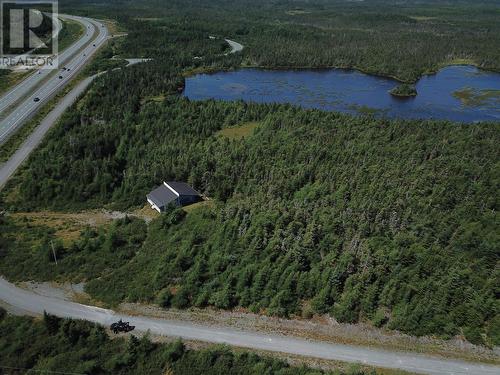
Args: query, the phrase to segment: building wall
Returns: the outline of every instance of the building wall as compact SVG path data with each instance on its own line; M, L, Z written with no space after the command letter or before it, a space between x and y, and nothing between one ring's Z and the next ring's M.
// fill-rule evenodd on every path
M156 210L156 211L161 212L160 208L155 205L148 197L147 199L148 203L152 206L150 207Z
M193 203L197 202L201 199L199 196L195 195L181 195L179 198L179 204L182 206Z
M196 195L181 195L175 200L170 203L173 204L178 207L184 206L193 203L195 203L201 200L201 197ZM165 211L165 207L158 207L151 199L147 198L148 203L150 204L152 208L161 213L161 212Z

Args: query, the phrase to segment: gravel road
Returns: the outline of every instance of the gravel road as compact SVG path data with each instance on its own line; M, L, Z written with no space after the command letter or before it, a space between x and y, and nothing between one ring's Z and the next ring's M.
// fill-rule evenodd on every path
M278 335L271 335L242 331L234 329L209 327L191 323L137 316L131 316L115 313L114 311L80 304L40 295L17 287L0 277L0 299L18 313L41 314L44 310L52 314L64 317L88 320L105 325L109 325L120 318L131 323L139 331L145 331L149 330L153 333L173 337L180 337L185 339L227 344L240 347L293 354L325 359L360 363L373 366L398 369L419 373L436 375L440 374L459 375L465 374L484 375L500 375L500 367L491 365L467 362L409 353L396 352L345 345L318 342Z

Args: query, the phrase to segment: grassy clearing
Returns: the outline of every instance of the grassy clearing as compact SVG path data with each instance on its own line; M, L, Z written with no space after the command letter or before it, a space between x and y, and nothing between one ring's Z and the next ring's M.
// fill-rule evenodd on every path
M11 280L16 281L35 280L33 281L82 282L104 276L123 266L135 256L145 238L147 231L146 223L141 219L125 217L115 220L112 212L106 224L97 226L89 225L100 220L100 216L96 213L97 218L93 217L66 216L54 213L44 213L37 217L28 215L19 217L8 215L0 218L0 230L3 236L4 245L0 267L0 273Z
M108 225L112 222L113 218L104 212L98 211L90 211L78 213L66 213L46 211L41 212L19 213L10 214L17 224L23 223L27 225L41 227L48 227L54 231L54 236L61 240L66 247L79 238L81 231L88 227L100 227Z
M205 200L200 202L199 202L183 207L183 210L188 213L193 212L193 211L203 207L210 208L214 207L215 205L215 201L211 200Z
M123 218L127 214L132 217L136 217L145 220L152 220L160 215L158 212L152 209L146 204L145 206L129 213L125 213L116 211L98 210L92 210L77 212L64 212L50 211L28 212L18 212L9 214L17 224L28 224L34 226L47 227L53 230L55 237L61 239L65 247L79 238L82 231L89 227L96 228L108 227L114 220Z
M132 212L132 215L143 218L147 221L152 220L160 216L160 214L156 210L152 209L148 203L146 203L143 207Z
M240 139L248 137L252 135L254 131L262 122L247 122L235 127L225 128L216 133L226 138L231 139Z
M151 102L160 103L164 101L166 97L166 95L164 94L159 94L161 95L153 96L149 96L142 99L141 100L141 105L147 104L147 103Z

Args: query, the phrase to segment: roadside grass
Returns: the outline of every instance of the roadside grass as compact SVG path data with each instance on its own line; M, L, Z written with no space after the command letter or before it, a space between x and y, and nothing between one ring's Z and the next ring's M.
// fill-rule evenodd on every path
M1 77L0 84L0 95L1 95L9 89L20 82L24 79L30 74L33 72L31 71L14 71L7 73L5 76Z
M61 91L55 96L45 105L41 109L38 113L34 115L31 119L18 129L9 137L5 143L1 145L0 152L0 163L6 162L40 123L65 95L66 95L79 83L86 77L80 73Z
M5 203L10 204L14 203L15 202L19 199L21 186L19 182L19 175L14 174L7 182L6 185L12 187L9 189L7 194L3 198Z
M255 130L262 122L250 122L244 123L234 127L230 127L222 129L215 134L230 139L238 140L239 139L246 138L252 135Z
M60 33L58 44L58 48L61 53L63 51L70 46L76 41L83 35L85 31L83 25L75 21L71 20L66 20L66 19L62 21L63 23L63 27Z
M91 62L83 69L83 73L89 76L114 69L126 67L128 63L126 60L119 58L114 57L119 49L122 42L122 38L112 38L95 54Z
M116 20L108 19L104 19L100 21L105 24L108 29L110 35L117 36L126 33L126 29L119 24Z
M262 350L252 350L257 354L263 356L271 356L278 359L283 360L293 366L299 366L304 365L313 368L318 368L331 371L340 371L348 375L361 375L365 374L376 375L417 375L417 373L401 370L376 367L354 363L335 360L330 360L308 357L280 352L270 352ZM238 352L243 352L248 351L248 349L242 348L234 348L233 351Z

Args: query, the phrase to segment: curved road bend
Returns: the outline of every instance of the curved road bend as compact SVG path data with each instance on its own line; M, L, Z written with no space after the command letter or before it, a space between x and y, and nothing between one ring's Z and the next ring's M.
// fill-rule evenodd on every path
M238 42L227 39L224 40L229 44L230 48L231 46L231 51L225 55L229 54L233 54L239 52L240 52L243 50L244 46L239 43Z
M201 325L177 321L119 314L114 311L39 295L17 287L0 277L0 300L13 307L16 311L25 313L40 314L44 311L62 317L89 320L99 324L108 325L120 318L129 322L140 331L150 331L156 334L180 337L185 339L227 344L240 347L299 355L324 359L360 363L372 366L404 370L419 373L435 375L449 374L458 375L472 374L477 375L500 375L500 366L460 361L409 353L397 352L353 346L312 341L279 335L262 334L255 332L249 332L228 328L205 327Z
M10 134L32 115L51 99L53 95L65 86L78 72L91 57L95 52L108 38L108 30L104 25L96 21L79 17L71 16L65 16L63 17L83 23L88 30L79 41L64 51L60 58L60 65L65 67L70 70L59 69L54 76L49 76L53 71L41 71L30 76L3 96L0 100L0 109L4 110L15 105L13 109L0 122L0 144L6 140ZM19 98L26 97L16 104ZM93 38L97 30L97 37ZM40 101L35 101L36 97Z

